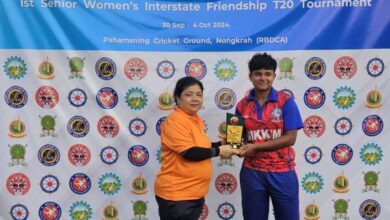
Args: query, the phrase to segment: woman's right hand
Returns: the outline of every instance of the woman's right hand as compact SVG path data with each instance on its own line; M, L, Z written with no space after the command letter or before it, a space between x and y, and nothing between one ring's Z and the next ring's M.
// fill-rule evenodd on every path
M220 157L226 159L226 158L230 158L233 156L231 155L236 155L240 153L241 152L237 149L233 149L230 145L221 145L219 148L220 152L219 155Z

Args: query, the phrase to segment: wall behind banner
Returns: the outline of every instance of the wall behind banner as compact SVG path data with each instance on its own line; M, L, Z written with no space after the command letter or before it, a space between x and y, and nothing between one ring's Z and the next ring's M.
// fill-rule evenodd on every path
M252 86L248 78L247 63L253 54L259 51L268 51L278 60L277 79L274 84L276 89L291 93L298 105L305 123L305 129L300 131L295 147L300 193L301 219L389 219L390 213L385 204L390 204L389 189L384 187L390 182L386 145L389 141L388 117L390 93L388 67L390 62L389 27L389 13L383 11L390 6L388 1L352 1L357 6L337 5L339 1L257 1L191 2L142 1L112 1L130 9L108 9L113 5L90 1L12 1L0 3L0 13L6 15L1 21L0 34L0 62L2 67L0 94L3 98L0 107L0 138L2 142L0 168L0 219L7 219L67 219L157 219L158 214L153 189L155 176L160 166L160 148L159 125L172 109L172 99L166 93L172 94L176 80L186 75L198 77L205 85L205 102L200 114L205 121L210 138L216 142L219 126L225 119L227 112L234 113L235 105ZM202 219L242 219L239 174L242 159L234 157L234 165L222 164L218 157L213 159L214 172ZM253 8L239 11L239 4L249 3ZM224 3L231 3L230 10L222 10ZM146 4L158 7L152 13ZM171 8L164 12L161 7Z

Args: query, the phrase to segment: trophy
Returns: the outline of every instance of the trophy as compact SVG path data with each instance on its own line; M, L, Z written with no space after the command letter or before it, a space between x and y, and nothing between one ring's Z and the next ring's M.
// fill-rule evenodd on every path
M226 120L226 139L227 143L231 145L233 149L237 149L240 147L242 140L243 131L244 127L244 121L242 117L240 116L229 113L227 113Z

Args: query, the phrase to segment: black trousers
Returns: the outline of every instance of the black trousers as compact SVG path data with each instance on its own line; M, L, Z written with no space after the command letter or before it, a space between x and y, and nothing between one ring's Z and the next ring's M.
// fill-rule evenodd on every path
M160 220L198 220L201 214L203 207L205 201L204 198L193 200L174 201L166 200L160 197L156 196L156 200L158 204L159 208L159 212Z

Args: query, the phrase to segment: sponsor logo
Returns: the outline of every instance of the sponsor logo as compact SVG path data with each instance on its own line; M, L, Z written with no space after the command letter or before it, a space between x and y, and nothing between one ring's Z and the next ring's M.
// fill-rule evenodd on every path
M334 66L334 71L336 75L339 79L350 79L356 74L357 70L357 65L355 61L352 57L347 56L343 56L339 58L338 58L335 63Z
M337 193L345 193L349 191L349 181L343 174L339 176L334 180L334 186L333 191Z
M38 154L38 158L41 163L46 166L53 166L57 164L59 162L60 158L60 152L56 146L49 144L45 144L47 145L43 145L39 150Z
M60 184L58 178L55 176L50 174L43 177L40 182L40 186L43 191L50 194L56 192L58 189Z
M16 173L12 174L8 177L6 182L7 190L13 195L21 196L26 194L29 190L31 186L30 180L29 179L25 174L21 173Z
M363 162L367 165L375 165L379 163L382 159L383 157L383 153L382 149L378 144L372 143L367 143L361 148L360 153L360 157Z
M77 201L72 204L69 209L69 215L71 219L80 220L88 220L92 218L92 213L93 215L92 209L89 204L83 201Z
M125 99L125 101L129 107L133 110L140 110L144 108L147 104L148 100L148 98L145 91L140 88L136 87L134 88L130 88L126 94Z
M223 88L218 91L217 92L215 96L215 102L216 104L220 109L227 110L231 109L236 103L236 95L232 89L228 88Z
M174 99L172 95L168 92L162 92L164 93L160 94L158 101L159 101L159 108L162 110L169 110L173 109Z
M78 57L70 57L72 58L67 57L69 66L71 75L70 73L69 79L79 78L80 79L85 79L85 77L83 75L84 64L85 56L84 58Z
M216 64L214 68L214 72L218 79L224 81L229 81L233 79L236 75L237 71L237 68L235 64L232 60L228 59L220 59Z
M59 96L58 93L53 87L49 86L41 86L36 92L35 97L37 104L42 108L46 109L50 109L56 106L59 100Z
M319 192L323 189L324 181L322 177L318 173L314 172L310 172L305 175L304 176L301 183L302 183L302 186L305 192L312 194L315 194Z
M350 133L352 129L352 122L349 118L345 117L342 117L338 119L337 120L335 123L335 132L340 135L346 135Z
M335 163L339 165L345 165L351 161L353 156L353 151L351 147L349 145L345 144L339 144L335 146L332 151L332 158Z
M121 182L120 177L113 173L104 173L99 179L98 185L101 192L102 191L104 194L109 195L113 195L117 193L118 193L121 188Z
M115 163L118 159L119 155L117 150L113 147L111 146L107 146L102 149L100 153L100 157L103 162L110 165Z
M349 218L347 214L348 212L348 201L343 199L339 199L335 201L334 202L334 206L335 214L332 219L336 220L349 220Z
M231 203L225 202L218 206L217 213L220 218L224 220L229 220L233 218L235 214L235 208Z
M88 147L82 144L75 144L71 146L68 151L68 158L71 163L76 166L81 167L87 165L91 158L91 153Z
M11 163L10 161L9 166L19 165L26 166L27 166L27 163L25 162L26 150L27 145L25 146L24 146L20 144L15 144L11 146L9 144L11 157Z
M101 79L106 80L111 80L116 74L116 65L114 61L109 58L105 57L103 57L98 60L95 65L95 71L96 73Z
M43 204L42 204L39 209L39 215L40 219L51 220L59 220L61 216L62 212L61 208L57 203L53 202L47 202Z
M279 60L279 65L278 65L280 70L280 74L278 77L278 79L285 79L283 78L291 79L295 79L295 76L293 76L293 72L292 70L294 65L293 59L292 59L288 57L284 57Z
M374 88L376 89L372 90L367 94L366 99L366 106L369 108L380 108L382 105L382 96L380 92L379 92L377 88Z
M316 146L312 146L307 148L304 155L307 162L311 164L315 164L319 162L321 160L322 156L322 152L320 148Z
M72 176L69 181L69 184L71 191L77 194L84 194L88 192L90 190L91 186L91 181L89 177L85 174L81 173L77 173L73 175Z
M13 220L27 220L29 215L29 211L28 211L27 207L21 204L15 204L17 205L13 205L10 210L10 213Z
M145 134L147 129L147 125L146 125L145 121L139 118L135 118L131 120L129 124L129 130L132 135L139 137Z
M131 193L138 195L146 194L147 192L147 183L146 179L141 176L141 174L133 180L131 185L132 187Z
M25 130L26 132L26 128L25 123L20 120L18 116L18 119L12 121L8 126L9 130L8 136L12 138L24 138L26 135Z
M130 58L125 64L124 71L127 77L131 80L139 80L143 79L146 75L148 70L146 63L141 59L137 58Z
M157 72L160 77L164 79L168 79L172 77L174 75L175 71L175 67L173 63L167 60L163 60L165 61L161 61L157 66Z
M373 77L377 77L381 75L383 73L384 69L385 66L383 61L381 59L377 58L372 58L374 59L369 60L366 67L368 74Z
M308 77L313 80L317 80L322 78L326 72L326 65L324 61L321 58L317 57L312 57L306 62L305 67L305 72L307 76Z
M204 203L201 214L199 218L199 220L206 220L208 216L209 212L208 206L205 204Z
M338 107L340 109L348 109L352 107L356 100L356 95L355 91L352 88L345 86L341 87L340 87L334 92L333 97L333 101L337 108Z
M69 121L67 125L68 132L74 137L79 138L83 137L87 135L89 131L89 124L86 118L85 118L81 116L73 116Z
M236 189L238 184L236 179L233 174L227 173L222 173L218 175L215 181L215 186L218 192L225 195L229 195L235 192Z
M156 131L158 135L161 135L161 128L160 127L162 123L166 120L166 117L161 117L156 123Z
M362 191L362 192L366 192L370 191L377 192L379 193L380 191L377 186L378 186L379 174L380 172L369 171L367 172L363 172L364 176L364 181L365 183L364 188Z
M280 90L280 91L285 93L289 95L290 95L291 98L295 99L294 93L289 89L284 89Z
M109 87L104 87L99 90L96 96L96 100L99 106L104 109L110 109L114 108L117 105L118 101L118 96L115 90Z
M46 80L50 80L54 78L55 77L54 70L55 70L54 65L50 62L49 61L48 57L47 59L42 62L39 66L38 69L39 73L38 77L41 79Z
M309 137L313 138L317 138L323 135L325 131L326 125L324 120L319 116L315 115L310 115L312 116L307 117L304 122L304 127L303 129L305 134Z
M146 213L147 213L147 202L140 200L138 200L134 202L132 200L133 206L133 214L134 212L133 218L130 219L133 220L148 220Z
M318 87L312 87L308 89L307 89L304 95L304 101L306 105L307 106L312 109L316 109L320 108L325 102L326 98L325 92L320 88Z
M377 115L369 115L363 120L362 125L363 132L368 136L375 136L379 134L380 134L383 129L384 123L383 125L383 120Z
M368 199L364 201L363 201L360 206L359 208L359 212L362 218L366 219L367 220L373 220L377 218L380 214L381 210L381 208L380 204L376 201L372 199Z
M6 103L11 107L14 108L22 108L27 102L28 96L26 90L19 86L13 86L9 88L6 91L4 95Z
M319 208L314 202L312 203L307 206L306 205L305 212L306 216L303 218L306 220L317 220L321 219L319 217Z
M46 115L42 117L40 115L41 121L41 123L42 131L40 135L40 137L47 137L45 136L57 137L57 133L55 133L55 127L56 123L55 120L56 116Z
M188 61L186 65L185 66L185 72L186 76L190 76L200 80L204 78L207 72L207 68L205 63L202 60L198 59L193 59L189 61Z
M99 134L105 138L113 138L117 136L119 132L119 123L114 117L106 115L100 118L97 124L97 127Z
M148 161L149 157L149 153L146 147L145 147L141 145L133 145L133 146L129 148L128 154L128 158L131 163L136 166L141 166L145 165Z
M78 108L79 107L81 107L86 104L87 100L87 96L85 91L81 89L77 88L72 90L71 90L68 95L68 100L71 105Z
M3 65L3 69L7 76L11 79L20 79L24 77L26 75L27 71L27 66L25 62L21 57L17 56L12 56L8 58L7 59Z
M119 212L116 206L115 206L111 204L107 206L106 206L103 211L103 216L104 216L103 220L119 220Z

